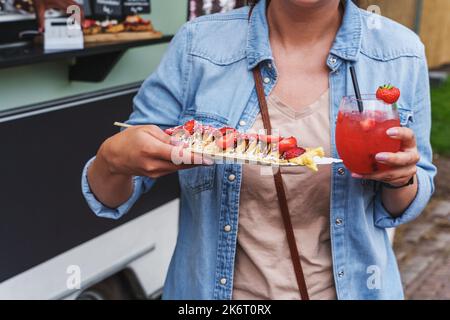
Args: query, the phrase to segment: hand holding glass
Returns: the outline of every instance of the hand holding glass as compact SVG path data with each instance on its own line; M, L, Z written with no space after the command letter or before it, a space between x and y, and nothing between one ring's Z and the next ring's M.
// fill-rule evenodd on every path
M343 97L339 110L336 127L336 140L337 150L346 167L352 172L362 175L372 174L376 172L384 171L390 169L389 166L381 164L375 160L375 154L382 152L390 152L395 153L400 151L401 144L400 140L396 140L389 137L385 131L393 127L400 127L399 115L396 106L377 99L374 95L363 95L361 101L365 110L361 113L358 108L358 100L355 96Z

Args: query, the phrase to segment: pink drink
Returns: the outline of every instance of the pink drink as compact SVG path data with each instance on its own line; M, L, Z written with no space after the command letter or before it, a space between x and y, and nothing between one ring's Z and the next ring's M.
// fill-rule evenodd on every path
M396 152L400 151L400 141L391 138L385 133L389 128L396 127L400 127L400 123L398 113L395 107L378 100L371 96L365 96L363 99L364 112L360 113L358 109L357 100L353 97L344 97L339 112L336 127L336 143L338 152L345 165L351 172L359 174L370 174L389 169L389 166L381 164L375 160L375 154L382 152Z

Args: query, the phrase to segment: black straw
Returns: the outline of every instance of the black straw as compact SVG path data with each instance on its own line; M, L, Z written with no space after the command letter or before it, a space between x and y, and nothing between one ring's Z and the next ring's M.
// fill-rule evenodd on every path
M362 113L364 109L361 95L357 78L354 66L350 66L350 71L352 79L354 89L357 100L359 112Z

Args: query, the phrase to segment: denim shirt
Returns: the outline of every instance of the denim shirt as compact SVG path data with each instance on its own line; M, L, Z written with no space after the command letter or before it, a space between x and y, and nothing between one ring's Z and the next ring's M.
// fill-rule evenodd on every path
M372 181L353 179L349 171L340 163L332 166L330 225L334 282L338 299L403 299L403 292L396 260L385 230L410 221L417 217L425 207L434 189L433 180L436 170L431 162L430 129L431 125L428 71L423 45L414 33L391 20L362 11L347 0L342 23L328 57L330 97L330 132L332 144L332 157L338 157L335 142L335 122L341 98L354 93L348 66L355 65L362 92L374 92L380 84L389 82L399 87L403 93L398 103L402 126L409 126L416 133L421 159L418 165L418 193L410 206L399 217L393 218L382 205L379 185ZM277 71L270 47L265 0L260 0L248 21L248 7L221 14L205 16L185 24L176 35L157 69L143 84L134 101L134 108L128 124L155 124L164 128L181 124L192 118L213 126L231 126L243 131L250 129L259 111L251 69L260 63L265 85L265 94L269 95L277 81ZM242 166L234 164L209 165L178 172L181 190L180 224L176 248L170 264L162 296L167 299L231 299L238 227L240 189L242 177ZM97 201L89 188L86 173L88 162L83 173L82 182L83 193L90 207L98 216L117 219L126 213L143 192L150 191L154 181L147 177L134 177L134 192L128 201L116 209L107 208Z

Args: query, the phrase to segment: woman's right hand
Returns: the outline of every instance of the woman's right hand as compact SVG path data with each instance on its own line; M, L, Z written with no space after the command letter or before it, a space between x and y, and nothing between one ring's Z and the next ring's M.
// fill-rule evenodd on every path
M171 137L155 125L142 125L128 128L106 140L100 148L94 161L88 171L88 179L91 190L100 201L107 206L114 208L125 202L133 193L132 176L146 176L152 178L157 178L182 169L192 168L196 164L212 164L208 159L192 158L192 154L180 154L181 149L171 145ZM180 157L183 164L175 164L180 162Z
M185 159L184 163L189 165L178 165L174 163L173 158L176 153L176 147L170 144L172 138L158 127L153 125L144 125L140 126L131 127L111 137L104 142L99 151L97 156L103 161L111 174L127 175L132 176L146 176L152 178L157 178L179 170L192 167L189 163L200 163L198 162L190 162L190 159Z

